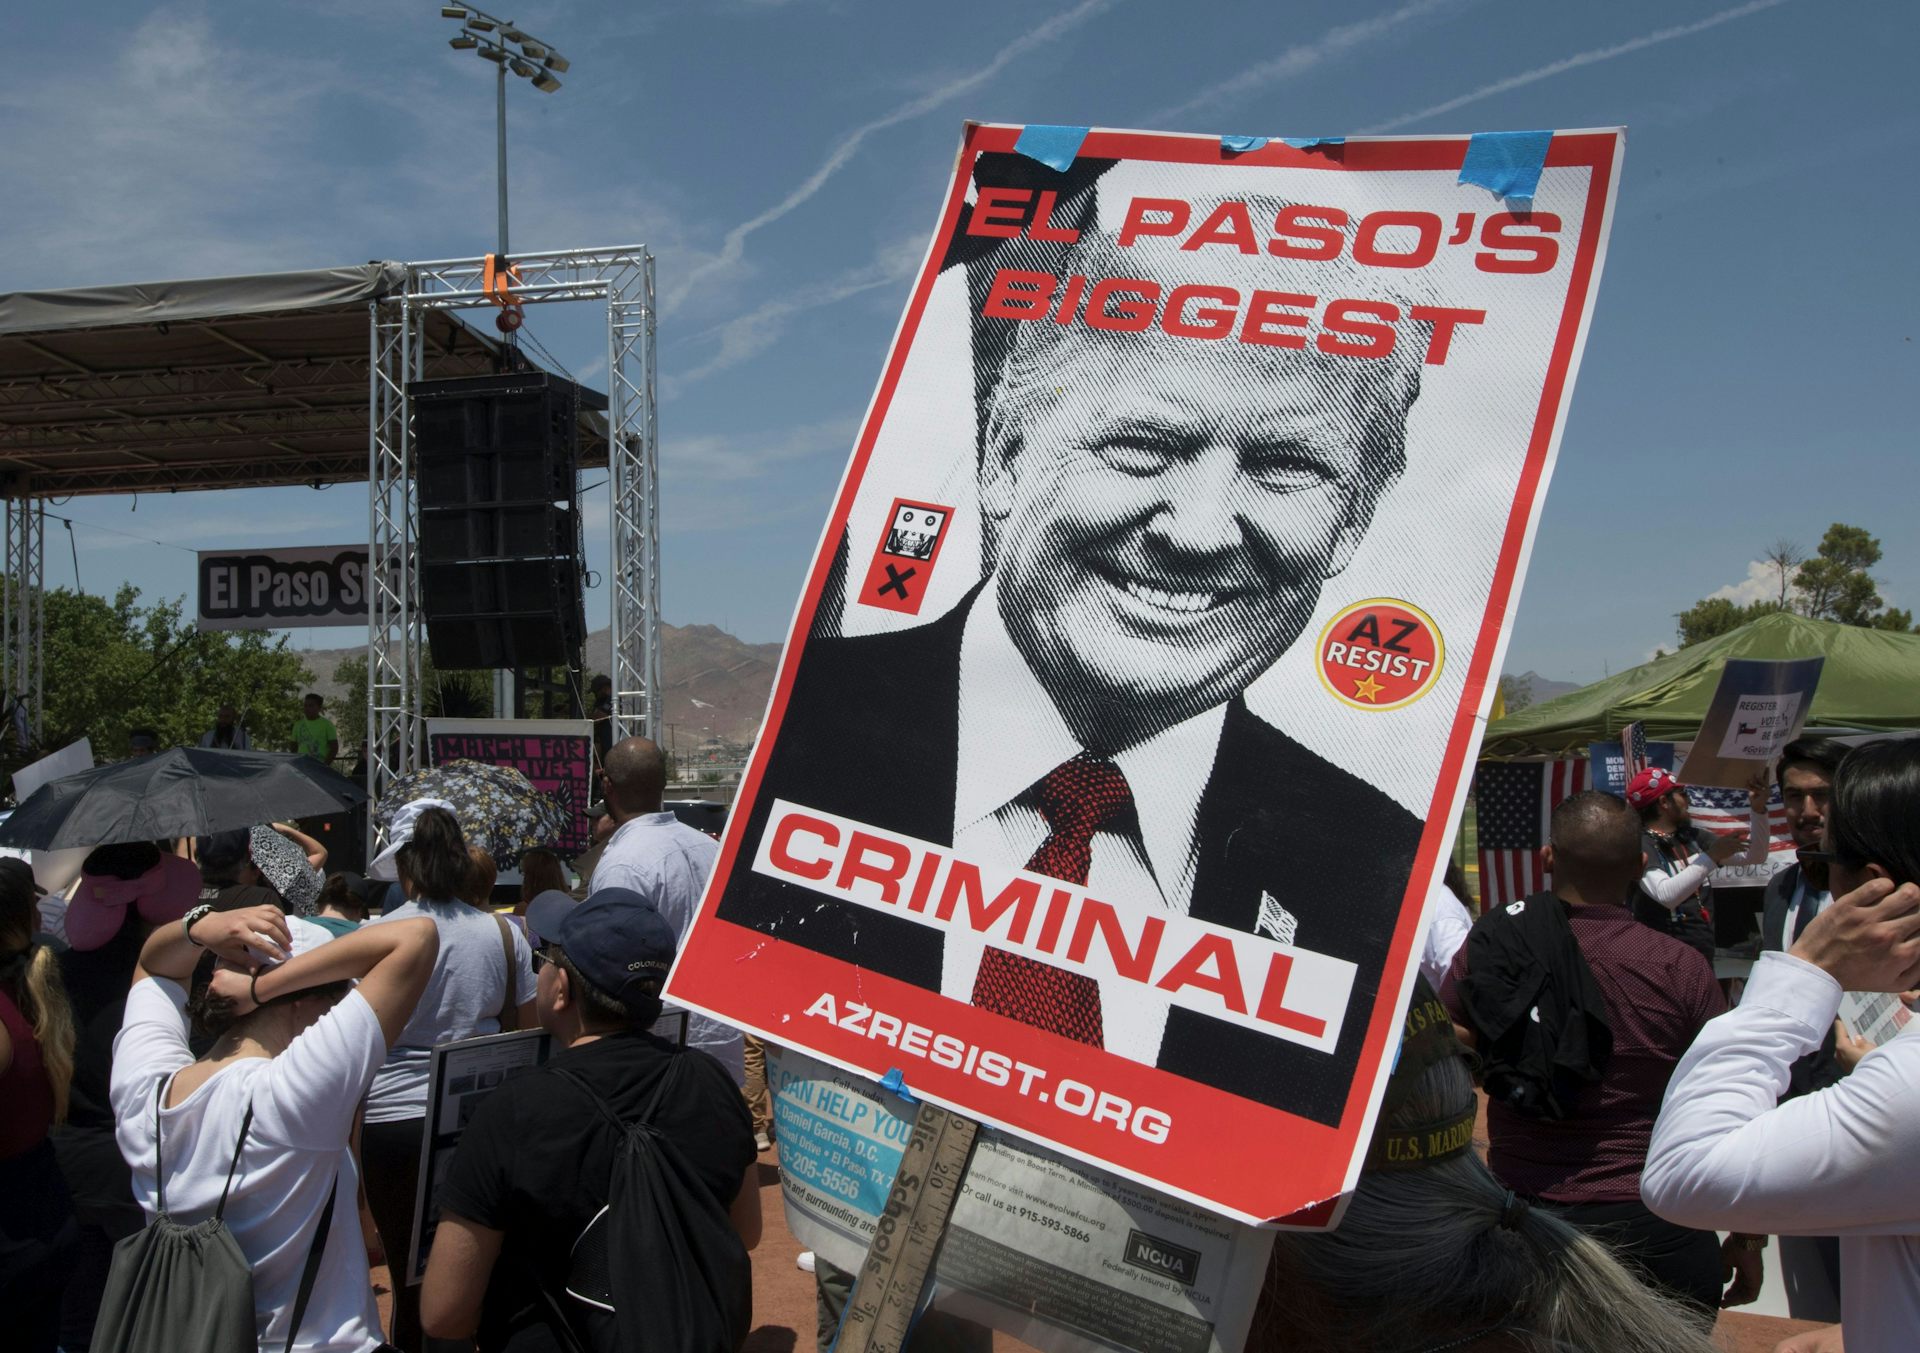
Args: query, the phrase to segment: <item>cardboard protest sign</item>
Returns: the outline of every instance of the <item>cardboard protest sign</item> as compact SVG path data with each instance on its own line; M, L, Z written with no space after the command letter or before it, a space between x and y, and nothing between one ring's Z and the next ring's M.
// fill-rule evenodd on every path
M1677 776L1686 785L1741 788L1771 764L1804 727L1825 658L1788 660L1728 659L1701 728Z
M1554 134L1530 212L1458 182L1468 138L1357 140L1301 153L1279 142L1232 154L1215 138L1092 131L1063 172L1016 152L1020 128L969 126L936 232L808 576L770 706L707 896L668 984L671 998L874 1078L895 1069L916 1094L1242 1219L1283 1218L1350 1188L1417 953L1422 904L1458 810L1583 346L1622 146L1616 131Z
M429 719L427 730L428 763L437 766L463 758L517 769L527 776L535 788L555 798L568 811L568 832L550 847L562 855L573 856L585 851L590 843L590 827L585 813L593 798L593 748L591 722L584 720L479 720Z
M1034 1348L1151 1347L1206 1353L1243 1347L1267 1265L1273 1232L1247 1227L997 1133L988 1133L972 1157L933 1271L933 1305L1010 1333ZM869 1081L769 1044L769 1071L780 1150L783 1199L789 1230L823 1260L856 1272L874 1235L914 1123L914 1109Z

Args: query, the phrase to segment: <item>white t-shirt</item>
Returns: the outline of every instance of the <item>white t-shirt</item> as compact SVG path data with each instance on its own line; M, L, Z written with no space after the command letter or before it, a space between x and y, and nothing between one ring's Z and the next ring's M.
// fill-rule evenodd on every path
M439 933L439 949L433 972L409 1022L376 1075L368 1099L366 1121L391 1122L420 1117L425 1113L431 1049L441 1043L500 1032L499 1017L507 977L500 927L495 916L463 902L421 902L416 899L365 923L370 926L398 919L425 917L434 921ZM536 987L528 944L521 928L510 926L515 959L513 1006L533 1001Z
M177 1106L159 1110L166 1199L172 1219L187 1225L213 1217L249 1104L254 1114L223 1218L253 1270L258 1340L262 1351L283 1349L293 1303L322 1207L338 1175L332 1220L318 1275L294 1347L307 1353L363 1353L381 1343L379 1319L363 1252L356 1208L358 1178L347 1143L355 1110L386 1050L381 1025L365 998L351 992L274 1058L247 1058L222 1068ZM150 977L132 987L115 1044L110 1086L118 1144L132 1171L135 1196L150 1220L157 1215L155 1115L156 1085L195 1060L187 1042L184 989L170 980Z
M1427 904L1430 915L1423 953L1420 961L1421 971L1435 991L1439 991L1458 951L1465 942L1473 924L1473 917L1464 904L1443 881L1435 880L1430 889Z

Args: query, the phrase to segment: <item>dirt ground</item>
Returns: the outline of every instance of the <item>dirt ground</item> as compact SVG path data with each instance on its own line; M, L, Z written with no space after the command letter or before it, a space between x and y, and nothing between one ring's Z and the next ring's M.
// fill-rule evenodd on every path
M813 1276L799 1269L796 1262L802 1248L787 1228L781 1201L776 1151L760 1156L759 1171L764 1230L762 1242L754 1253L754 1326L742 1353L815 1353L816 1313ZM1816 1326L1801 1321L1724 1313L1716 1329L1716 1342L1728 1353L1769 1353L1782 1338ZM388 1314L388 1277L385 1269L373 1270L383 1320ZM994 1353L1019 1353L1030 1346L1003 1334L995 1334Z

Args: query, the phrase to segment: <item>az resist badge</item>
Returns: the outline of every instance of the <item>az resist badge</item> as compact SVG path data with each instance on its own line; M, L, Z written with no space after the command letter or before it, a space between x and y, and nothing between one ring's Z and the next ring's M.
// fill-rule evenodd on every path
M1325 688L1345 704L1364 710L1387 710L1409 705L1431 690L1444 663L1444 642L1436 625L1425 612L1401 600L1375 597L1343 608L1321 631L1318 644L1318 672Z

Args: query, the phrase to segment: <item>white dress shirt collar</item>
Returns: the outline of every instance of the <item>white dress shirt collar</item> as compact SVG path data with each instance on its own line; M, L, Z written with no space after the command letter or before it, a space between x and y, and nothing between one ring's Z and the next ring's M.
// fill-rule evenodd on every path
M1054 768L1087 750L1075 738L1007 632L1000 615L996 581L990 581L977 598L964 628L960 658L957 767L954 829L956 834L1020 797ZM1226 707L1223 703L1111 756L1129 782L1140 825L1141 845L1165 900L1182 911L1189 910L1194 869L1194 834L1201 800L1217 754Z

